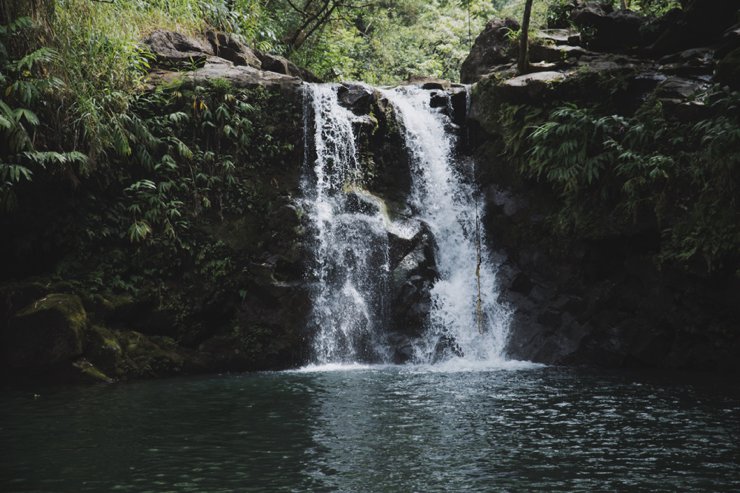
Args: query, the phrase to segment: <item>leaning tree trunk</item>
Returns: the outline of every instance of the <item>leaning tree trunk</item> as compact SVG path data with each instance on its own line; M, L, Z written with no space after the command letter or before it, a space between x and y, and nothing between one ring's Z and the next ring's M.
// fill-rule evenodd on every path
M517 66L517 70L519 74L523 74L529 72L528 34L533 0L526 0L524 12L522 21L520 37L520 44L518 61Z

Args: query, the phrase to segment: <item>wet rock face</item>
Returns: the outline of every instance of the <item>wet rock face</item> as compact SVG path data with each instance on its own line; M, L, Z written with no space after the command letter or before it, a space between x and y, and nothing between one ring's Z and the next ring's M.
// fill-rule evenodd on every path
M342 84L338 89L337 93L340 104L350 110L357 115L368 115L371 111L371 107L378 99L376 92L368 86L357 84Z
M390 235L391 287L391 320L394 331L412 337L419 337L428 323L431 310L431 289L438 277L435 258L435 242L432 234L426 225L422 224L419 230L412 238L407 240Z

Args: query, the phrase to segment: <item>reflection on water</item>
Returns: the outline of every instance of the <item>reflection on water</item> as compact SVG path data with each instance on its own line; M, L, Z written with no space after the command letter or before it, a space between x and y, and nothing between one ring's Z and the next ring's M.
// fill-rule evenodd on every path
M0 491L99 491L150 492L337 491L355 492L536 490L557 491L629 490L634 489L730 491L740 489L740 389L737 384L703 378L691 380L619 373L594 373L521 364L500 368L447 368L451 371L431 371L425 367L308 368L303 371L161 381L102 387L0 392L3 407L0 411Z

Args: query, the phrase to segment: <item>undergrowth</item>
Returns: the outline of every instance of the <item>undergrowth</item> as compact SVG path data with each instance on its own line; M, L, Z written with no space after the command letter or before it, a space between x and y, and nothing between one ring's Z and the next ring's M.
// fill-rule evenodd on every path
M661 240L659 261L686 265L701 260L708 272L733 267L740 257L740 212L738 205L740 182L740 110L740 93L729 93L717 88L708 97L711 115L700 120L689 122L668 118L659 101L649 101L633 116L625 117L567 103L548 111L520 106L504 106L498 116L507 151L517 161L522 176L547 184L559 197L559 208L550 215L553 231L563 236L582 237L601 237L625 232L638 223L653 224L659 229Z

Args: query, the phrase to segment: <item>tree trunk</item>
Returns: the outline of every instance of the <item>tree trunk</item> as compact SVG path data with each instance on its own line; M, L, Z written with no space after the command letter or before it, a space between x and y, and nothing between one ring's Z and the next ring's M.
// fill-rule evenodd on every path
M529 70L528 34L533 0L526 0L524 12L522 21L520 37L520 41L519 56L517 66L517 70L519 74L526 74Z

